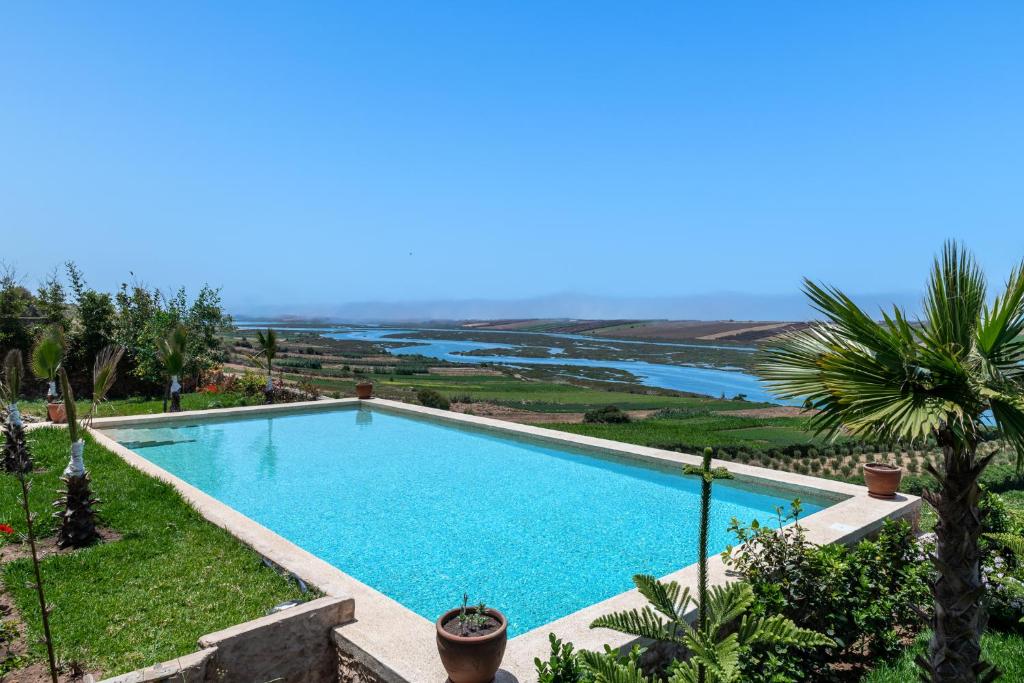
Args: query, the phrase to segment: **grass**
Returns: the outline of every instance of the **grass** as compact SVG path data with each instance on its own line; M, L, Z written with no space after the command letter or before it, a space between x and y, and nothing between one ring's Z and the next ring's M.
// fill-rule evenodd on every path
M123 538L72 553L53 555L43 560L43 580L53 611L51 620L58 656L63 661L79 661L110 676L195 651L199 636L264 615L270 607L283 601L303 597L296 586L261 564L259 556L221 529L205 521L170 486L136 471L110 452L87 439L85 455L104 524L121 534ZM68 439L65 430L46 428L32 431L29 438L38 471L32 475L31 506L43 535L52 535L56 529L51 514L60 474L68 458ZM30 588L31 562L24 558L2 566L3 581L29 626L29 642L36 643L42 636L35 591ZM0 520L24 533L24 521L19 502L20 488L16 479L6 474L0 480ZM34 660L44 657L41 646L35 643L29 653Z
M997 680L1008 682L1015 681L1024 681L1024 635L1017 633L1006 633L990 631L983 636L982 643L983 657L985 661L995 665L1002 673L1002 677ZM862 683L903 683L919 680L919 671L914 662L914 658L926 650L928 634L923 634L904 654L895 660L881 663L861 679Z
M181 394L182 410L200 410L212 408L222 408L263 404L264 396L247 396L240 393L203 393ZM155 414L163 412L163 400L144 397L133 397L133 398L113 400L101 403L96 416L103 417L122 415L132 415ZM19 401L19 408L23 414L43 418L47 418L47 409L45 400ZM86 400L75 401L79 415L86 415L92 403Z
M578 424L574 423L544 425L552 428L572 433L609 439L646 446L671 449L694 449L709 446L742 446L752 448L762 448L779 445L821 443L803 428L804 422L799 418L773 418L769 419L731 416L719 414L698 414L687 417L646 419L624 424Z

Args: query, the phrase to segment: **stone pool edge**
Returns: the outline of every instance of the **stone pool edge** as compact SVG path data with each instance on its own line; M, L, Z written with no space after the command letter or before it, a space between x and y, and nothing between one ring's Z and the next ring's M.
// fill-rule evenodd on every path
M157 422L201 422L254 416L327 411L362 405L387 412L411 414L539 440L664 465L701 464L699 456L639 446L387 400L346 398L273 405L239 407L177 413L97 418L90 429L95 440L136 468L171 485L209 521L221 527L265 557L333 597L352 598L355 603L355 621L337 629L337 635L362 654L376 660L390 672L382 681L439 682L446 678L435 651L433 623L298 546L120 444L102 432L104 428L126 427ZM904 494L889 502L868 497L865 487L808 476L718 460L714 466L726 466L739 481L755 482L796 495L802 492L838 501L801 521L809 540L815 543L851 543L875 532L886 519L916 519L921 499ZM503 664L504 681L535 682L534 657L546 658L550 631L584 649L600 649L605 643L619 648L634 642L629 636L606 630L590 630L589 623L600 614L643 606L644 600L635 589L594 604L510 639ZM709 578L713 585L730 579L719 555L709 558ZM696 563L669 574L664 578L695 587Z

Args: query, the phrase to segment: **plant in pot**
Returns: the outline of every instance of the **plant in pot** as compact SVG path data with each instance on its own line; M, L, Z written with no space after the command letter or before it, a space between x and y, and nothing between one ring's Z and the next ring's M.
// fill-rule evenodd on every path
M491 683L500 667L507 641L507 621L502 613L481 603L476 606L468 606L468 595L464 594L461 606L445 612L436 622L437 644L439 655L451 683Z
M868 490L869 496L882 499L890 499L894 498L899 487L903 474L902 468L894 463L868 462L863 465L863 474Z
M35 346L32 353L32 371L40 379L48 382L48 388L46 396L48 416L51 422L58 423L64 422L66 418L65 405L61 402L57 387L57 376L62 364L64 352L64 343L63 336L58 327L51 327L45 331Z
M372 397L373 387L373 383L365 380L363 380L357 383L356 388L357 397L360 399L368 399Z

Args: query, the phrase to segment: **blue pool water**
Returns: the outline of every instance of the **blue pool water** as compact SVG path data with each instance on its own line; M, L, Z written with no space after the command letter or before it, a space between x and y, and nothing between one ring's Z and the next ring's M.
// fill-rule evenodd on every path
M110 436L160 466L430 620L458 603L463 593L501 609L508 616L510 635L519 634L633 587L629 577L640 572L662 576L697 561L699 480L678 473L442 422L384 411L353 408L178 426L106 430ZM717 554L732 540L726 530L730 519L769 521L775 506L788 503L788 499L728 482L715 482L709 550ZM806 515L829 503L805 499Z

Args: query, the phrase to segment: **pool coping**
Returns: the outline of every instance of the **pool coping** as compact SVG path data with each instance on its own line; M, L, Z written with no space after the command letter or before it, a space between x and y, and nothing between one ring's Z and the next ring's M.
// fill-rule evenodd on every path
M415 415L572 447L665 466L700 465L700 456L629 444L377 398L366 400L349 398L162 414L96 418L89 430L95 440L138 469L173 486L203 517L224 529L268 559L331 596L355 599L356 620L342 628L346 640L393 671L397 680L440 683L446 678L436 653L434 623L430 621L160 467L106 435L102 429L148 425L152 423L201 422L269 415L329 411L365 405L375 410ZM919 497L902 494L890 501L868 498L866 487L727 461L713 460L713 466L726 466L738 481L755 482L799 496L804 493L837 501L800 521L809 541L816 543L851 543L875 532L887 518L915 518L920 505ZM586 607L508 640L503 666L503 681L535 682L534 657L547 658L549 632L575 644L577 649L601 650L605 643L618 648L633 643L632 637L605 629L591 630L588 626L595 617L614 611L639 607L646 603L636 590L630 590ZM709 558L709 579L712 586L731 580L719 555ZM687 585L696 586L696 563L663 577Z

